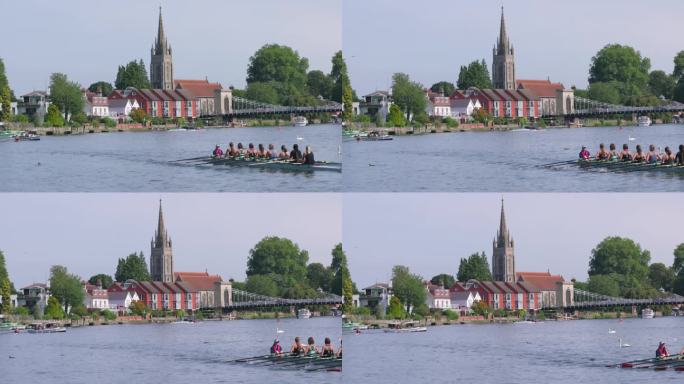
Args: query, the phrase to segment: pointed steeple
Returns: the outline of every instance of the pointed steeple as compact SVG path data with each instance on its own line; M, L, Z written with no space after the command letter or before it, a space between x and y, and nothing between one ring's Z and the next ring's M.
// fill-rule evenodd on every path
M504 8L502 5L501 10L500 33L498 40L498 46L499 54L503 54L509 52L509 40L507 34L505 22L504 12Z
M167 44L163 26L162 9L160 5L159 10L158 33L155 43L155 46L157 54L161 54L165 52L167 48Z
M166 243L167 235L164 223L163 213L162 206L162 201L160 198L159 202L159 206L158 227L155 235L157 243L157 246L162 246Z
M504 199L502 198L501 202L500 225L498 233L498 238L501 245L502 246L508 242L508 237L509 235L507 226L506 221L504 207Z

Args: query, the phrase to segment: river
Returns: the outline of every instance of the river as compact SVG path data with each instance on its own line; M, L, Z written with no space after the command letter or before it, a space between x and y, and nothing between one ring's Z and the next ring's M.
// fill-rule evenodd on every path
M345 333L345 359L344 381L351 383L397 383L402 382L449 383L453 382L476 383L535 383L539 382L574 383L681 382L684 378L684 372L607 368L605 365L654 356L659 340L667 343L670 353L677 353L684 345L684 338L680 332L684 319L679 316L670 318L611 320L557 321L526 324L488 325L459 325L431 327L424 333L399 334L368 330L359 335ZM629 348L619 348L620 338L623 344L631 344ZM609 328L617 331L610 335Z
M237 167L202 165L187 165L168 161L210 155L216 144L226 147L229 142L274 144L278 148L284 143L289 149L297 142L303 152L305 145L312 145L317 160L340 162L341 129L339 125L313 125L305 127L277 127L221 128L192 131L99 133L74 136L43 136L40 141L24 142L0 141L0 191L9 192L269 192L308 192L312 191L335 192L341 190L342 175L338 172L301 173L264 171Z
M193 324L116 325L74 328L59 334L0 334L0 370L3 383L126 383L299 383L303 381L319 383L341 383L341 373L298 370L226 363L230 360L267 354L278 327L285 332L279 335L284 348L289 347L295 336L313 336L320 346L325 336L331 338L336 349L341 335L341 318L325 318L269 320L246 320L215 322L209 321Z
M657 125L649 127L622 127L571 128L485 132L465 132L396 137L391 141L369 142L346 140L343 145L344 177L344 191L375 192L418 192L423 191L448 192L647 192L684 191L684 173L677 175L648 172L620 173L581 169L573 165L549 168L539 167L544 164L576 159L582 145L586 145L592 153L597 151L599 143L615 143L620 147L627 142L633 152L637 143L645 148L652 143L663 148L669 145L675 154L679 144L684 144L684 125Z

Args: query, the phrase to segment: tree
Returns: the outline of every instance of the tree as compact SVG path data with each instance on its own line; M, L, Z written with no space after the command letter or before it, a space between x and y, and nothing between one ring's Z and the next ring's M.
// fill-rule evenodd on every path
M334 83L331 77L327 75L323 72L319 70L312 70L307 75L307 86L309 94L316 97L320 96L325 99L330 99Z
M51 295L48 299L47 305L44 312L43 316L48 319L62 319L65 317L65 313L57 297ZM39 308L39 305L34 306Z
M592 250L592 255L589 264L588 276L597 275L604 275L615 274L627 276L631 276L644 282L648 277L648 266L650 259L650 252L643 249L631 239L618 237L607 237Z
M684 243L680 243L675 249L673 253L674 253L674 260L672 268L675 274L679 274L682 270L682 267L684 267Z
M486 302L480 300L473 303L471 307L471 309L475 315L483 316L483 317L487 318L491 310Z
M116 89L125 89L129 87L134 87L140 89L147 89L151 88L149 79L145 65L142 59L138 61L132 61L124 66L119 66L118 69L115 84Z
M124 282L127 280L132 279L138 281L149 281L151 280L148 267L142 251L138 253L133 253L124 258L119 258L115 275L115 281L120 282Z
M599 274L595 275L590 275L587 286L588 291L599 294L616 297L621 295L621 290L619 282L615 275L602 275Z
M12 293L11 284L6 266L4 253L0 249L0 297L2 300L2 304L0 307L0 314L8 314L11 310L11 301L10 297Z
M278 104L280 101L280 96L278 91L276 88L277 84L273 82L252 82L247 85L245 97L248 99L265 103L272 104Z
M88 281L90 284L95 285L101 284L103 289L106 289L110 287L113 282L113 278L109 275L105 274L98 274L90 277Z
M453 276L448 274L438 274L440 275L433 276L431 280L431 283L435 285L441 286L442 288L449 289L454 284L455 280Z
M145 317L148 311L148 309L146 305L143 301L134 301L130 304L129 308L131 312L135 315Z
M492 118L488 111L483 108L477 108L479 109L475 109L472 115L473 120L479 123L486 125L492 120Z
M393 268L392 286L395 294L405 306L407 312L411 312L411 309L422 303L425 303L427 295L426 290L424 286L422 277L414 274L411 274L408 267L398 265Z
M592 62L589 73L589 78L590 88L595 83L616 83L620 93L622 103L629 104L635 104L648 88L650 65L651 67L650 59L646 58L642 58L641 54L632 47L615 44L609 44L604 47L592 58Z
M387 126L392 127L404 127L407 123L403 113L400 107L393 103L390 107L389 113L387 119Z
M681 52L678 52L674 59L674 69L672 75L673 76L675 80L679 80L684 74L684 51L679 51Z
M51 127L63 127L65 122L58 107L56 104L50 104L48 107L47 113L44 120L44 125Z
M251 83L269 83L278 92L279 102L292 105L300 102L303 95L308 95L307 88L307 79L308 59L300 57L298 53L290 47L273 44L267 44L260 48L249 60L247 72L247 79L248 89Z
M50 93L50 97L53 103L58 105L60 110L64 115L64 121L69 120L69 115L82 111L84 107L84 100L80 84L69 81L67 75L60 73L53 73L51 76Z
M619 104L622 100L621 92L619 86L618 82L611 82L607 83L603 82L597 82L589 85L588 92L588 98L594 100L612 104Z
M331 284L330 291L335 294L343 296L343 311L350 314L353 308L352 297L355 290L347 263L347 258L341 243L336 244L331 253L332 255L332 261L329 269L334 275Z
M411 117L425 111L427 103L425 94L423 90L423 86L419 83L411 81L408 75L401 73L395 73L393 76L393 80L392 93L394 101L406 115L406 120L411 120Z
M671 291L675 278L675 274L673 270L662 263L654 263L649 266L649 271L648 275L651 286L657 289L662 289L666 291Z
M659 97L662 96L667 99L671 99L676 85L676 81L674 77L667 75L664 71L660 70L650 72L648 82L649 88L652 94Z
M678 81L676 86L673 92L673 100L675 101L684 103L684 77L681 77Z
M265 237L250 250L250 254L247 263L247 276L276 274L280 276L285 286L289 287L294 285L297 282L305 280L307 271L306 267L308 260L308 252L305 250L300 250L299 246L288 239L276 237Z
M492 88L492 84L491 79L487 65L483 58L480 62L474 61L466 66L461 66L457 83L458 88L464 90L473 87L484 89Z
M450 82L444 81L440 81L440 82L433 84L430 88L431 91L445 96L449 96L454 92L455 88L454 84Z
M103 81L97 81L99 82L92 83L88 88L89 91L95 93L101 94L101 95L106 97L110 95L114 89L111 83Z
M406 317L406 313L404 309L403 305L400 299L396 296L392 296L387 310L387 317L390 319L402 319Z
M2 58L0 58L0 121L8 121L11 116L11 103L13 98L13 94L9 86L7 75L6 77L4 62Z
M342 51L337 51L332 58L332 67L330 77L334 84L331 93L331 100L338 102L343 104L343 119L349 121L352 117L352 104L354 100L354 93L351 86L351 82L349 77L346 63L344 59Z
M147 114L145 110L141 108L137 108L132 110L131 111L129 115L129 116L134 122L143 124L147 119Z
M307 266L307 280L310 286L315 289L319 289L319 288L325 292L330 292L330 288L334 275L330 268L326 268L323 264L319 263L312 263Z
M353 306L353 297L354 289L353 285L348 268L345 265L338 273L342 276L341 279L343 283L342 290L343 304L342 308L344 313L351 313Z
M250 275L246 281L245 290L251 293L253 293L273 297L277 297L280 293L279 288L275 280L271 276L267 275Z
M457 275L458 281L465 282L472 279L486 281L491 281L492 277L490 267L486 255L483 251L482 253L475 253L466 258L461 259Z
M51 269L50 282L50 288L52 295L58 299L64 306L64 313L68 312L69 308L83 303L85 295L83 287L81 283L81 279L76 275L69 273L66 267L58 265L54 265Z

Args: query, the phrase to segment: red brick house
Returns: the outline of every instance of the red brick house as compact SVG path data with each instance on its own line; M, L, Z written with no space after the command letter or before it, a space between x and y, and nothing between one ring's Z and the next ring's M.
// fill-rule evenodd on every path
M172 119L181 117L190 120L199 116L198 101L194 96L184 89L172 90L150 89L139 89L130 87L125 90L116 90L108 97L111 99L131 99L136 100L141 109L145 111L148 116Z
M474 88L469 90L471 98L477 99L482 107L494 118L513 118L524 117L530 119L537 119L540 115L540 110L539 97L531 91L523 89L519 90L487 89L478 89Z
M141 282L134 280L129 280L124 283L118 283L112 284L109 289L110 292L116 292L131 291L136 293L141 301L150 309L155 310L180 310L193 311L199 309L199 294L187 284L180 282L171 283L157 282Z
M519 282L513 283L471 280L463 285L457 283L451 288L454 292L463 289L470 292L478 293L482 300L491 308L495 310L501 309L506 310L513 310L524 309L530 311L535 311L540 309L541 297L541 291L536 287L530 284Z

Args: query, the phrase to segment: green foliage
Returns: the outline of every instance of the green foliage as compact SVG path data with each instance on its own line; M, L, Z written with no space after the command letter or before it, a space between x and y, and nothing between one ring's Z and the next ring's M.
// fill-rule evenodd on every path
M649 266L648 278L651 286L657 289L662 289L666 291L671 291L675 278L675 274L673 270L662 263L654 263Z
M88 315L88 311L86 307L82 304L80 304L72 307L71 312L71 314L76 316L76 317L80 318L84 317Z
M131 279L139 281L151 281L147 264L144 256L141 250L140 254L133 253L125 258L119 258L115 275L115 281L120 282L124 282L127 280Z
M278 104L280 101L280 96L277 87L281 84L273 82L252 82L247 85L246 92L246 98L252 100L272 104Z
M453 276L448 274L438 274L440 275L433 276L431 280L430 280L432 284L440 286L443 288L448 289L454 284L455 280Z
M418 115L421 113L425 113L426 105L427 105L426 96L420 83L412 82L407 74L399 73L395 73L393 76L393 81L392 92L395 104L397 104L405 114L406 120L410 120L413 115Z
M415 306L414 311L413 309L413 314L420 318L423 318L429 315L430 311L427 305L423 302Z
M459 126L459 125L458 121L450 117L444 117L442 120L443 123L447 125L447 127L451 128L455 128Z
M312 263L307 266L307 279L309 284L312 288L316 289L320 288L325 292L330 292L331 284L334 278L334 275L331 269L326 267L320 263Z
M17 308L13 308L12 313L13 315L25 317L30 315L28 308L24 307L15 307Z
M179 319L183 319L186 315L186 312L182 309L177 309L175 313L175 317Z
M678 81L673 93L673 100L684 103L684 77L683 77L678 80Z
M116 89L124 90L128 87L134 87L138 89L147 89L151 88L149 79L145 65L142 59L138 61L132 61L124 66L119 66L118 69L115 84Z
M642 58L641 54L632 47L615 44L609 44L599 51L592 59L589 81L591 94L595 83L609 83L613 90L606 88L594 91L594 94L605 97L599 101L614 102L609 100L613 99L615 90L619 92L619 103L630 105L649 105L657 102L653 96L648 94L650 59Z
M101 312L101 314L105 320L109 321L113 321L114 320L117 318L117 314L107 309L106 309Z
M342 308L343 312L347 312L351 310L353 306L352 299L354 289L348 268L344 265L338 272L341 276L343 283L342 290L343 304Z
M78 111L71 116L71 122L74 123L78 125L83 125L88 119L84 112L82 111Z
M102 288L106 289L110 287L113 282L113 278L109 275L105 274L97 274L92 276L91 276L88 281L89 283L93 285L97 285L100 283L102 284Z
M115 128L117 124L117 122L111 118L109 117L103 117L101 121L104 125L105 127L110 128Z
M488 111L483 108L477 108L479 109L475 109L472 115L473 120L479 123L481 123L485 125L489 124L490 121L492 121L492 118Z
M674 67L672 76L676 79L674 80L679 80L684 74L684 51L681 51L677 53L677 54L674 58Z
M134 301L129 305L129 310L135 315L145 317L148 312L148 309L146 305L143 301Z
M430 88L431 91L448 97L449 96L454 92L455 88L454 84L450 82L444 81L440 81L440 82L433 84Z
M147 119L148 118L147 114L144 109L138 108L131 110L129 116L134 122L143 124Z
M390 107L389 113L387 119L387 126L392 127L404 127L407 122L403 112L399 106L393 103Z
M351 313L354 315L360 316L364 316L366 317L371 315L371 309L368 307L358 307L353 309Z
M43 318L44 314L44 313L40 306L38 305L34 305L32 312L34 319L39 320ZM60 311L62 311L61 306L57 300L57 307L58 307ZM48 303L49 305L49 301L48 299Z
M314 70L307 73L307 86L309 94L316 97L320 96L327 100L331 100L332 91L334 84L333 79L320 70Z
M44 120L44 124L49 127L60 127L64 126L64 119L62 116L58 106L55 104L50 104L48 107L47 113Z
M89 91L94 93L101 94L101 95L106 97L110 95L114 89L111 83L103 81L97 81L99 82L92 83L88 88Z
M9 313L11 309L11 302L10 297L12 292L11 289L11 284L6 266L5 258L4 254L0 249L0 298L2 299L2 303L0 307L0 313L5 314Z
M458 320L459 316L458 313L450 309L447 309L442 312L442 314L450 321Z
M616 82L597 82L589 85L588 92L588 98L594 100L613 104L617 104L621 103L622 99L620 88L620 84Z
M682 267L684 267L684 243L680 243L675 249L673 253L674 255L674 260L672 268L675 274L679 274L682 270Z
M255 94L261 97L260 101L277 104L292 105L308 104L313 103L307 88L307 79L308 59L300 57L298 53L289 47L275 44L267 44L260 48L250 59L247 71L247 92L248 98ZM258 90L249 91L253 83L261 83L266 85L259 86ZM275 102L271 98L273 91L278 95Z
M83 303L85 295L83 287L81 284L81 279L79 276L69 273L66 267L58 265L54 265L50 271L50 288L52 295L58 299L64 306L65 313L69 307L74 307Z
M299 246L288 239L276 237L265 237L251 249L247 264L247 269L246 274L248 277L254 275L267 275L271 274L280 275L283 281L286 286L293 286L295 282L305 281L307 271L306 267L308 260L308 252L305 250L300 250Z
M590 276L588 282L587 287L588 291L599 294L616 297L620 296L620 286L617 278L615 274L609 275L597 275L599 274Z
M658 97L662 96L667 99L671 99L676 85L676 81L674 77L667 75L664 71L660 70L655 70L657 71L652 71L649 75L648 85L651 93Z
M471 307L471 309L475 315L479 315L485 317L485 318L490 314L491 310L487 303L483 301L475 301Z
M14 115L11 120L13 122L25 124L29 123L29 119L28 116L24 115Z
M492 84L491 79L487 65L483 58L480 62L476 61L471 62L468 66L461 66L457 83L459 89L467 89L471 87L476 87L482 89L492 88Z
M271 275L267 275L255 274L257 275L252 275L247 278L245 286L245 290L249 292L272 297L277 297L280 293L278 285L275 280Z
M330 78L333 82L333 86L331 90L331 100L338 102L343 104L343 108L342 119L349 122L353 117L352 108L352 104L355 98L348 73L346 63L344 59L342 51L337 51L332 58L332 69L330 74Z
M2 58L0 58L0 121L8 121L11 116L11 110L10 108L12 100L12 92L9 86L8 79L5 72L5 67L4 62Z
M650 259L650 253L647 249L642 251L641 247L632 240L627 238L615 237L607 237L592 250L592 256L590 260L588 273L590 277L597 274L604 275L615 273L620 275L631 276L643 281L647 280L648 274L648 266Z
M47 319L62 319L65 317L65 313L57 297L53 296L50 296L43 316ZM35 306L38 307L38 305Z
M411 274L408 267L398 265L393 268L392 286L394 291L395 296L399 298L406 307L406 311L409 312L411 308L417 307L419 305L425 303L427 294L424 286L422 277L414 274Z
M490 268L486 254L483 252L481 253L475 253L466 258L461 259L457 275L458 281L465 282L471 279L486 281L491 281L492 277Z
M400 298L396 296L391 296L390 303L387 310L387 318L392 319L403 319L407 316Z
M59 106L59 110L64 113L64 119L67 120L68 116L83 111L84 105L84 98L81 91L81 87L78 83L69 81L65 74L57 73L53 73L51 76L50 93L50 98L53 103Z

